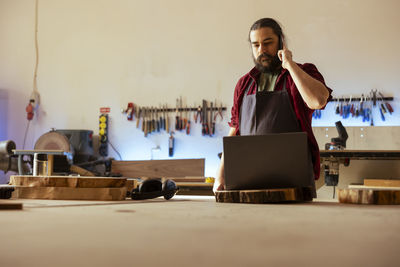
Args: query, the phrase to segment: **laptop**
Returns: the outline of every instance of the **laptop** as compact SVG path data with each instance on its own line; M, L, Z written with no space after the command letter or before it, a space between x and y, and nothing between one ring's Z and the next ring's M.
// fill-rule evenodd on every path
M313 170L309 160L311 156L308 147L307 134L304 132L297 132L293 133L286 133L248 136L236 136L224 137L223 140L225 175L225 190L271 189L276 188L301 187L310 186L313 179Z

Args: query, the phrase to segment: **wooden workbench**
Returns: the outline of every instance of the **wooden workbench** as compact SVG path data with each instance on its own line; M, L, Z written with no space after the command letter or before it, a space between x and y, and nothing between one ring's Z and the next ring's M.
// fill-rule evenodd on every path
M94 266L98 267L107 266L263 266L267 264L273 266L397 266L400 259L398 248L400 240L400 206L371 206L355 205L324 201L297 204L266 204L262 205L227 203L216 203L214 197L200 197L176 196L168 202L161 198L147 201L62 201L40 200L10 200L16 202L23 202L24 210L0 211L0 234L3 245L1 249L1 266L11 267L16 266Z

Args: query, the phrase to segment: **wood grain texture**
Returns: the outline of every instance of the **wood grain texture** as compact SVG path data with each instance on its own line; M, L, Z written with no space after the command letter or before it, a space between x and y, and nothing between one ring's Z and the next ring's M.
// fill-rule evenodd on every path
M350 184L349 186L348 184L348 189L362 189L379 190L400 190L400 187L396 187L380 186L374 186L358 185L354 185Z
M364 179L364 185L367 186L376 186L393 187L400 187L400 179L386 180L388 179Z
M84 188L62 187L33 187L17 186L13 194L13 198L28 199L38 199L61 200L114 200L126 200L126 195L127 190L125 187L115 188Z
M268 203L293 202L312 201L312 189L308 187L304 188L293 188L277 189L255 190L236 190L216 191L215 197L217 202L242 203L251 203L255 204Z
M123 176L128 177L136 178L141 177L158 178L165 177L174 177L197 176L204 176L204 169L205 159L182 159L178 160L159 160L137 161L112 161L112 172L117 173L121 173Z
M31 176L18 175L10 177L10 184L18 186L43 187L61 187L84 188L95 188L126 187L127 178L94 177L81 177L59 176Z
M338 189L338 198L340 203L359 204L367 204L388 205L400 205L400 190L383 190L361 189Z

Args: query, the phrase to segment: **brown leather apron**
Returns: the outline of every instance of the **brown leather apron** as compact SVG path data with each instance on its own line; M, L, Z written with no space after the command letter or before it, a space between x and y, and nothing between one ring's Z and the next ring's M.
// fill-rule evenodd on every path
M301 130L288 94L286 83L286 77L283 77L284 80L283 89L279 91L266 91L256 92L256 94L248 95L249 90L253 84L254 80L251 81L245 91L241 107L239 121L239 129L241 135L263 135L273 133L302 132ZM308 157L310 176L311 179L310 184L314 189L314 197L316 197L315 184L313 170L313 166L310 151Z

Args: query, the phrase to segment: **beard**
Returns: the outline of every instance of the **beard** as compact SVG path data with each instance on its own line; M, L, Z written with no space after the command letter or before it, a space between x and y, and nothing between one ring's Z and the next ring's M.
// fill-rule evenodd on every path
M256 60L253 56L253 60L257 69L261 72L264 73L274 73L274 74L279 72L282 66L280 61L278 55L272 56L268 54L264 53L263 52ZM263 60L265 60L269 63L265 67L262 63Z

